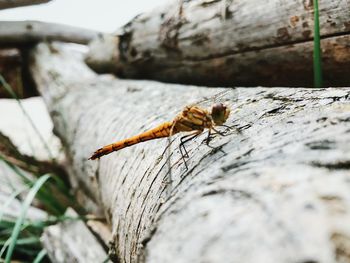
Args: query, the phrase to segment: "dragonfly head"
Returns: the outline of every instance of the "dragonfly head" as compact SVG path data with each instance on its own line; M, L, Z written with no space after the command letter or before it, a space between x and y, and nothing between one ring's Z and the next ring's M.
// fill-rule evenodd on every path
M228 107L221 103L218 103L212 106L211 114L213 121L215 124L216 125L223 125L226 121L228 118L230 114L230 110Z

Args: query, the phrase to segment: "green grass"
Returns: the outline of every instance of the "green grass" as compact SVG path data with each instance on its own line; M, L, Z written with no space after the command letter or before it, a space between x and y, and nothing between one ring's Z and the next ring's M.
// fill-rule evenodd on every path
M35 259L34 258L33 263L38 263L42 261L47 254L46 250L44 249L42 249L37 255Z
M313 56L314 76L314 86L315 88L319 88L323 87L322 65L321 50L320 36L319 15L318 0L314 0L314 49Z
M25 174L17 167L7 162L0 157L0 161L4 162L13 173L16 176L22 180L23 185L20 189L16 189L0 207L0 263L6 251L5 262L11 262L8 260L15 259L28 261L40 260L47 261L48 259L44 252L39 239L45 227L62 221L71 220L81 220L85 218L81 217L75 218L64 216L64 212L68 206L75 206L74 201L63 181L55 175L46 175L33 177L31 178ZM46 220L31 221L26 219L26 214L31 203L34 198L41 203L41 209L45 209L49 216ZM23 202L20 214L17 219L4 219L3 211L13 202L19 200ZM62 203L58 197L51 193L56 192L65 197L71 202ZM28 191L26 198L22 201L20 197L24 195Z
M22 181L20 188L16 185L12 185L10 181L0 182L2 184L6 184L12 191L5 202L0 203L0 262L9 262L16 260L23 262L49 262L47 255L40 242L40 237L45 227L60 222L68 220L84 220L83 216L75 218L64 216L65 211L67 207L73 207L79 211L83 211L77 205L70 192L68 187L60 177L54 174L45 174L47 175L35 174L29 175L18 167L10 163L3 158L0 151L0 162L5 163L11 172L11 176L15 176ZM0 74L0 84L13 98L17 100L19 106L48 152L51 159L54 160L48 146L34 123L11 87ZM41 220L32 221L27 218L27 212L35 198L35 204L39 204L41 209L47 212L48 218ZM4 215L4 211L15 201L21 203L21 208L17 217L13 218Z
M13 230L9 239L9 244L6 255L5 259L5 263L9 263L11 260L21 229L28 210L35 196L40 189L43 185L50 177L49 175L45 175L41 177L33 184L33 185L28 194L22 206L20 214L16 221Z

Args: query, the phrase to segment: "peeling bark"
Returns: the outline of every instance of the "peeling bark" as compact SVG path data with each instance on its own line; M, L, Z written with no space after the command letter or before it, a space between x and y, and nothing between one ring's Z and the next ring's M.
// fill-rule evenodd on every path
M92 49L86 60L93 69L100 70L101 68L125 78L154 79L169 82L218 86L253 86L257 85L270 86L313 86L312 73L313 1L299 0L288 1L278 0L261 1L203 0L181 1L176 0L151 12L139 15L118 31L118 39L114 42L95 40L108 51L106 60L97 60L96 48ZM322 50L325 86L347 86L350 80L350 44L350 14L349 9L350 1L325 0L319 3ZM116 52L109 52L113 47ZM101 50L97 55L101 58Z
M103 210L113 229L113 250L120 262L330 262L343 262L350 259L348 255L350 235L348 224L350 217L349 171L350 167L350 88L336 89L239 88L226 99L233 112L226 124L240 129L240 133L231 130L227 136L216 136L211 142L215 149L207 147L203 142L205 134L187 145L189 170L186 170L177 148L179 137L174 138L171 157L173 182L169 185L165 183L169 172L164 152L168 140L155 140L130 147L95 161L86 160L93 151L103 145L137 134L173 117L184 106L205 96L210 97L222 89L165 84L148 81L119 80L108 76L97 76L83 64L79 55L68 53L57 46L54 53L45 45L40 45L32 53L31 71L53 119L56 132L63 142L70 160L71 176L75 187L83 191Z

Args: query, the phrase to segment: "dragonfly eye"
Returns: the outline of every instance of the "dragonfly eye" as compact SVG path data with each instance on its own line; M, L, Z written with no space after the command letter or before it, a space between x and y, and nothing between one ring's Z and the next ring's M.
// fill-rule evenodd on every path
M214 105L213 105L212 109L211 114L213 120L216 125L220 125L224 124L229 116L231 110L221 103L219 103Z

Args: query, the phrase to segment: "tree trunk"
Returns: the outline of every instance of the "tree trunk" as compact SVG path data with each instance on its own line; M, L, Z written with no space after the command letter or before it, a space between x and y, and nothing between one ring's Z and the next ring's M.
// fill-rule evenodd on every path
M338 262L347 262L350 258L350 234L348 224L350 217L349 171L350 167L350 88L338 89L312 89L259 88L228 90L226 102L233 111L226 124L241 131L227 130L227 136L216 136L210 141L212 148L202 143L206 136L202 135L186 145L189 156L186 169L178 150L179 136L175 136L171 147L172 183L167 183L169 172L165 153L167 139L145 142L109 155L95 161L88 160L94 150L104 145L139 133L165 121L170 120L186 105L203 97L209 97L224 89L164 84L150 81L119 80L108 76L97 76L82 63L80 55L70 53L59 47L51 48L41 43L33 52L31 71L54 121L55 131L63 142L70 162L71 177L77 190L82 191L104 212L113 229L113 249L121 262Z
M113 46L115 52L110 52L110 48L105 48L108 59L101 60L101 51L96 52L97 48L92 49L86 60L92 68L101 71L101 69L111 69L120 76L128 78L153 79L171 82L217 86L221 85L228 86L236 85L253 86L259 85L270 86L313 86L312 70L313 32L313 1L305 0L272 0L264 1L200 0L184 1L175 0L171 3L151 12L139 15L118 31L117 41L107 43ZM350 80L350 34L350 14L349 10L350 0L320 0L320 19L323 65L325 85L332 86L346 86ZM95 45L106 46L106 40L96 40Z

